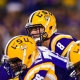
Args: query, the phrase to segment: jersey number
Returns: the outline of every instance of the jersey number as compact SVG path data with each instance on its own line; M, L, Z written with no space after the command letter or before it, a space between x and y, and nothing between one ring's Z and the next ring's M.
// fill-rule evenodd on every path
M57 47L61 49L62 51L65 47L59 42L57 43Z
M38 74L36 74L35 78L32 80L44 80L44 77L43 77Z

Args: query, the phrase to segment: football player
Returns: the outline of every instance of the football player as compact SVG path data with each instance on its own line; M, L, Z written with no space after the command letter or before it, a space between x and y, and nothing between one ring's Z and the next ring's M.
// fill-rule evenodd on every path
M56 21L56 19L54 15L48 11L44 10L40 10L36 11L31 14L25 27L26 29L27 35L30 36L35 39L36 42L40 42L40 45L44 46L48 48L52 51L58 53L63 56L65 56L67 52L70 47L76 40L75 38L74 38L70 35L63 34L59 33L57 33L57 29L56 24L57 26Z
M55 74L55 67L52 61L51 61L53 56L52 54L47 48L44 47L40 48L42 47L37 47L35 41L31 38L27 36L15 36L17 37L13 37L8 43L5 49L5 55L3 57L2 61L9 63L10 66L13 73L12 74L13 74L12 76L10 71L8 70L7 72L8 67L7 69L7 65L6 67L5 65L7 73L10 74L11 76L11 77L17 76L21 74L21 80L57 80L57 78ZM9 57L9 59L6 59L6 57ZM50 52L51 53L51 57L50 54Z
M49 49L54 52L59 53L59 55L64 56L68 55L66 54L72 44L76 41L78 41L70 35L62 34L57 32L57 26L56 28L57 23L56 25L56 19L54 15L48 11L44 10L38 10L34 12L30 15L30 16L27 23L26 22L26 27L25 25L26 29L27 35L35 39L35 40L38 46L39 45L44 46L48 48ZM62 71L61 69L57 69L59 72L61 70ZM64 75L64 69L63 72L62 72ZM61 78L61 74L60 72L60 76Z
M3 80L8 80L10 78L19 77L19 80L57 80L57 78L55 74L55 68L54 64L63 68L67 70L68 69L70 68L76 70L76 68L75 68L77 64L80 60L79 56L80 50L78 51L76 50L80 49L80 42L78 42L71 47L69 51L67 56L69 57L67 59L58 55L57 53L52 52L47 48L42 46L38 46L37 48L35 41L31 38L27 36L18 35L20 36L16 36L11 39L6 46L5 51L5 53L2 59L3 63L1 67L0 68L0 79ZM70 80L70 79L73 80L70 78L69 78L69 74L66 79L65 77L64 80ZM76 58L78 55L78 59L73 58L72 56L74 56L74 54ZM73 74L71 71L71 76L76 76L74 75L76 74L72 75ZM76 80L78 79L73 79L75 80ZM75 50L73 49L76 48ZM77 56L76 54L77 51Z

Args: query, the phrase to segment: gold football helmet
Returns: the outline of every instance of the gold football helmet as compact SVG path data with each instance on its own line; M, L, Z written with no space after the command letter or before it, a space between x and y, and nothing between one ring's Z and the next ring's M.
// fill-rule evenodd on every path
M67 65L68 69L74 69L74 70L71 74L71 76L74 76L74 73L80 80L80 41L77 41L73 43L73 46L72 44L67 54L68 64Z
M80 41L77 41L73 43L73 46L72 44L67 54L68 59L69 57L69 62L71 62L73 66L78 63L80 63Z
M36 39L37 42L37 40L42 41L51 37L53 33L55 33L57 31L56 24L56 20L53 14L48 11L44 10L38 10L34 12L30 15L30 16L28 20L28 23L27 21L25 28L26 26L27 35L28 35L34 38L33 36L38 34L31 34L31 31L36 28L37 29L39 29L39 36L40 34L39 38ZM44 32L40 32L40 28L43 28L44 30Z
M28 69L30 66L31 66L35 59L38 54L38 50L35 42L31 37L19 35L20 36L16 36L11 39L8 43L5 48L5 56L6 54L9 58L10 59L17 58L21 60L22 62L22 64L26 65Z

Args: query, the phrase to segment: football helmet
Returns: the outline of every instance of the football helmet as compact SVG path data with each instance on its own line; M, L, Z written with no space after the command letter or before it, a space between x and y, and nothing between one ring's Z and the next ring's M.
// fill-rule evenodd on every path
M35 59L38 54L38 50L35 42L32 38L27 36L19 35L20 36L16 36L11 39L7 44L5 48L5 55L6 55L10 58L8 59L12 59L19 58L17 59L15 60L13 60L13 61L17 62L15 61L19 59L19 60L21 60L23 65L26 65L27 69L28 68L31 66Z
M44 10L38 10L34 12L33 12L28 19L28 20L25 26L26 27L27 35L29 35L30 36L34 38L33 36L35 35L33 33L32 35L31 33L32 29L36 28L39 29L39 34L40 36L34 40L37 41L42 41L51 37L53 33L55 33L57 31L56 24L56 20L53 14L48 11ZM40 32L40 28L43 28L45 30L42 32ZM36 34L37 35L36 33L35 36Z
M68 64L68 68L71 69L69 68L73 69L74 68L76 72L77 77L78 76L80 76L80 41L77 41L73 43L73 46L72 44L67 54Z

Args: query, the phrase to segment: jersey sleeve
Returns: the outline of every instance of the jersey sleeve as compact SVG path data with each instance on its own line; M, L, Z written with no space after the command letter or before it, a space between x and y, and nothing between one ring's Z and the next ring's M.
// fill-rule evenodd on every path
M69 35L59 35L54 38L56 39L53 39L51 43L51 47L52 51L53 51L59 54L60 55L65 56L69 48L76 40L76 39Z
M50 62L46 62L46 63L39 64L30 69L26 75L24 79L25 80L44 80L47 74L49 74L53 76L51 77L56 79L54 80L57 80L57 78L55 74L55 69L54 65Z
M44 61L48 62L52 62L54 64L67 70L67 66L66 68L67 62L67 58L64 57L55 52L51 51L47 48L45 47L39 46L37 47L41 50L42 56L44 60Z
M1 65L0 68L0 80L9 80L8 74L7 73L3 67Z

